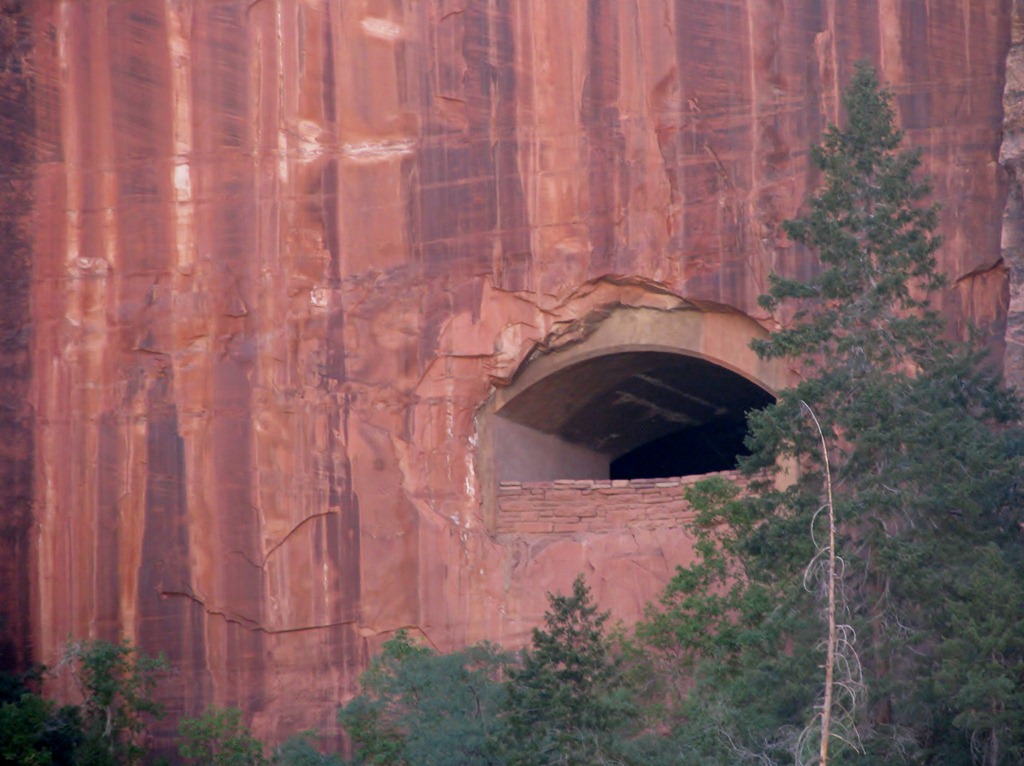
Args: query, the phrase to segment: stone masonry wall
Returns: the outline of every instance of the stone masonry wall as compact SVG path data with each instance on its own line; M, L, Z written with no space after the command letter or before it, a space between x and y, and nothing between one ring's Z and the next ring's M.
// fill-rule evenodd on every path
M616 528L651 528L679 524L691 518L690 507L684 497L685 488L710 476L721 476L728 479L740 479L741 475L737 470L711 474L669 478L618 480L556 480L552 482L526 482L504 481L499 484L497 533L502 534L536 535L604 532Z

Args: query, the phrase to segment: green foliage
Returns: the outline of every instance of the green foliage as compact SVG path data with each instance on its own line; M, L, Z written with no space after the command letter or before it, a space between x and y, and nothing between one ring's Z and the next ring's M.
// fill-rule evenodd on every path
M19 701L23 695L31 691L39 683L45 669L40 666L34 666L24 672L13 672L9 670L0 670L0 704ZM6 664L4 655L0 652L0 667L4 667ZM0 642L0 649L4 648L3 642Z
M534 629L531 646L517 659L488 645L477 646L443 656L412 641L408 634L400 630L383 648L361 679L362 692L339 712L339 719L355 744L355 763L385 766L480 766L621 763L652 764L671 761L654 737L641 736L633 696L635 678L627 674L618 645L605 631L607 615L599 612L582 577L578 577L569 596L551 595L543 629Z
M403 764L405 735L401 724L416 711L416 689L407 689L405 666L434 655L428 648L413 643L406 630L402 629L384 644L380 655L374 658L361 679L362 692L339 711L338 719L353 740L356 753L356 763L389 766Z
M511 742L507 764L589 764L623 760L623 751L617 737L635 717L636 712L626 692L621 666L604 631L608 613L599 613L582 576L576 578L571 596L551 595L543 629L534 629L531 649L523 654L521 666L510 669L507 706L507 735Z
M168 667L164 657L151 658L141 654L126 640L118 644L97 640L70 643L66 646L61 665L69 669L78 686L83 700L79 709L83 737L76 753L76 763L80 766L100 766L140 763L146 752L143 742L148 719L162 715L162 708L152 697L160 673Z
M502 763L496 747L504 694L503 675L511 660L510 656L490 645L479 645L443 656L413 642L405 631L399 631L384 645L382 654L375 658L361 680L362 692L339 712L339 720L354 741L357 763L379 765L468 766Z
M744 499L718 487L697 488L697 560L678 574L640 632L657 651L676 654L693 673L693 691L676 709L678 741L693 763L792 762L797 735L815 715L823 625L819 600L804 587L804 570L816 551L811 539L823 533L824 468L818 435L804 416L804 402L817 414L829 447L842 565L842 584L870 697L855 714L863 746L833 750L832 763L968 762L972 754L990 764L1017 762L1023 740L1019 723L1024 686L1021 670L1024 612L1018 607L1023 586L1015 488L1020 471L1018 405L969 345L946 340L942 320L929 304L930 295L946 282L935 266L937 207L924 204L929 185L914 178L920 155L902 150L889 94L862 64L845 94L846 128L830 127L813 157L824 178L805 215L784 225L792 240L817 252L822 268L806 282L774 275L761 305L777 313L784 327L753 346L762 358L785 358L802 376L794 387L780 393L777 404L751 416L747 469L754 493ZM797 470L787 487L775 480L784 465ZM992 610L991 593L999 593L1007 608Z
M1023 763L1024 758L1024 630L1024 579L1020 575L1020 562L1007 562L1004 550L990 544L974 551L975 565L951 586L953 598L948 609L936 653L940 663L932 681L935 698L942 702L955 727L970 734L970 746L977 759L987 763Z
M695 483L685 494L695 513L689 527L695 538L693 564L679 568L656 605L650 605L644 620L637 627L637 636L648 648L650 660L660 671L660 693L666 701L665 721L674 725L675 762L701 764L785 761L794 733L778 729L814 702L816 691L814 680L823 655L817 647L801 652L786 651L794 633L808 621L809 599L802 589L781 587L771 568L749 555L745 547L755 532L756 502L730 481L715 477ZM810 550L804 533L799 540L800 556Z
M43 736L53 712L53 703L39 696L27 693L17 702L10 702L0 705L0 764L24 764L28 766L48 766L52 759L49 750L43 742Z
M67 671L78 687L82 704L60 707L31 690L46 672L41 667L21 676L5 674L3 698L0 702L0 764L31 764L37 766L83 766L139 763L145 754L143 740L148 717L159 715L160 709L151 697L158 675L167 665L163 660L142 656L128 643L114 644L102 641L72 643L67 646L57 672Z
M74 755L82 737L76 709L71 707L57 708L52 701L26 691L19 700L0 704L0 763L4 766L18 764L28 766L69 766L74 763Z
M677 670L689 675L703 658L718 657L728 661L744 643L765 645L771 641L768 635L751 636L748 631L760 631L772 603L762 585L751 582L743 568L744 561L736 547L741 537L750 533L752 516L750 506L740 495L738 485L719 477L699 481L684 493L696 515L689 527L695 538L695 562L687 567L680 567L662 594L659 605L648 609L648 619L638 626L638 636L657 649L671 653Z
M317 749L313 742L315 732L303 732L289 738L278 748L273 760L274 766L344 766L341 758L334 754L324 754Z
M214 707L207 710L199 717L182 719L179 726L181 738L179 749L182 756L198 766L266 766L268 762L264 755L262 744L244 723L240 709Z
M71 764L75 749L81 737L76 710L70 707L58 709L53 702L34 692L43 674L43 667L34 667L26 672L18 673L7 670L0 671L0 766L23 764L30 766L42 766ZM0 654L0 666L6 667L5 658Z
M928 694L938 648L950 628L974 626L989 607L980 589L970 597L962 584L976 579L977 551L991 544L1004 550L1020 546L1012 522L1015 482L1020 470L1019 452L1012 443L1019 406L969 345L945 340L942 320L929 306L929 296L946 282L935 269L937 207L920 205L930 189L912 176L920 162L918 153L898 150L902 135L895 127L890 94L879 88L872 70L859 66L844 100L848 118L846 130L830 128L814 158L824 173L823 189L810 201L808 214L785 225L791 238L816 250L824 268L808 282L774 278L763 304L772 309L796 304L793 324L754 345L760 356L793 358L805 373L800 383L780 396L777 405L751 418L752 467L775 466L781 457L796 457L804 473L788 491L765 491L766 520L747 541L748 551L769 555L777 572L795 579L800 558L768 529L794 520L808 527L822 491L822 467L811 430L800 426L799 404L806 401L819 416L834 455L833 473L837 513L842 523L846 591L863 646L861 655L872 689L872 708L861 712L863 731L877 741L900 742L885 755L893 760L915 751L926 758L937 736L947 751L955 738L943 730L943 706ZM977 741L979 718L965 715L953 693L952 723ZM990 560L1008 582L1019 582L1019 574L998 556ZM971 644L987 640L969 632L959 634Z

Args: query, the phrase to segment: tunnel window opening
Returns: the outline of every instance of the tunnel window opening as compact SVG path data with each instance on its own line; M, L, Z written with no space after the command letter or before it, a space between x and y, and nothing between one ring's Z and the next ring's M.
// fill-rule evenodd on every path
M745 418L732 417L701 426L676 432L646 443L610 462L610 479L631 479L681 477L733 470L738 467L739 458L750 454L745 444L747 429Z
M735 469L738 457L745 454L746 414L773 402L771 393L734 371L697 356L662 351L623 351L594 357L560 368L524 389L502 406L495 421L495 455L498 480L540 482L564 479L627 479L680 477Z

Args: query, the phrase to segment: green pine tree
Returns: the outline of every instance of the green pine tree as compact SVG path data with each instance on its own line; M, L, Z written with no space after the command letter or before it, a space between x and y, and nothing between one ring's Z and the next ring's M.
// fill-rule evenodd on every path
M844 592L868 694L853 714L858 732L836 745L832 763L968 762L972 752L986 764L1011 763L1020 752L1020 732L1001 711L1017 710L1024 695L1019 669L1022 620L992 621L984 587L965 587L978 579L1021 584L1015 486L1020 470L1016 403L970 344L951 341L929 299L946 283L935 261L937 207L926 203L929 185L916 177L920 153L902 150L890 93L880 87L872 69L860 64L844 96L846 127L830 127L812 156L824 179L803 216L784 225L791 239L817 254L821 268L807 281L774 276L761 304L779 317L781 328L753 347L763 358L784 358L800 372L800 383L780 393L776 405L750 416L750 457L743 466L755 478L753 495L720 519L731 532L729 572L695 593L702 598L736 588L740 601L756 593L763 617L743 622L743 611L731 610L706 647L695 647L696 687L680 724L707 762L790 761L819 700L823 654L821 600L804 586L804 571L824 530L821 515L826 489L822 445L806 411L817 415L829 452ZM963 660L990 644L995 669L986 676L992 683L970 685L976 674ZM668 603L679 603L690 567L668 589ZM782 490L774 479L783 466L796 467L794 479ZM674 619L692 628L698 612L686 607ZM987 715L972 713L986 693ZM985 568L977 566L981 551L988 551ZM705 550L697 567L713 561Z
M534 628L531 648L524 653L521 666L510 669L506 712L508 746L507 763L513 766L540 766L544 764L587 765L608 762L622 763L626 758L620 737L634 719L635 710L630 700L618 658L604 629L609 613L601 613L593 602L584 579L581 574L574 580L572 595L549 595L550 608L545 615L544 628Z
M503 763L498 745L504 696L503 673L512 661L511 656L489 644L473 646L448 654L440 654L414 642L403 629L389 640L361 678L361 693L339 711L339 720L351 737L355 747L355 763L382 766L496 766Z

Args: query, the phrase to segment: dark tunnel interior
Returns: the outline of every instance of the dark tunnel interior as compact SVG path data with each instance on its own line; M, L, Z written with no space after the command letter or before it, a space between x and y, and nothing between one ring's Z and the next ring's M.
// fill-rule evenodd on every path
M498 465L503 479L544 480L555 478L649 478L692 475L732 469L744 449L746 412L770 405L774 397L766 390L733 371L698 357L666 352L639 351L607 354L569 365L541 379L509 401L498 414L513 425L503 431L498 447Z
M610 462L610 479L658 478L695 475L735 469L739 456L749 454L744 444L747 429L744 417L723 419L670 434L642 445Z

